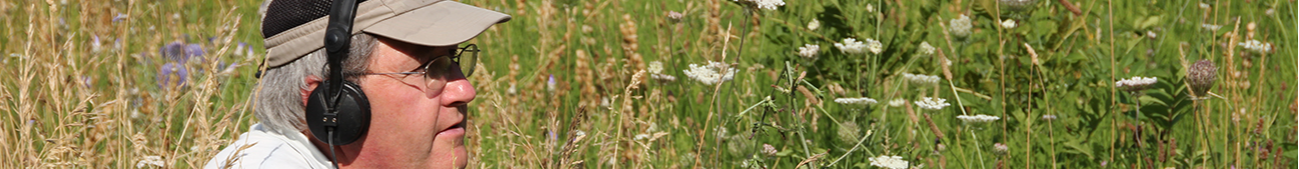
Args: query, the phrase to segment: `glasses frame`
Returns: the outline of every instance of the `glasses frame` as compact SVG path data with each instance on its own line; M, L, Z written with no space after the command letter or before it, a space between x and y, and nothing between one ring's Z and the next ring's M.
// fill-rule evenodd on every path
M429 77L435 74L433 73L429 73L430 70L437 70L432 67L441 59L447 59L451 61L453 65L459 67L465 77L470 77L475 69L476 65L477 56L480 51L475 44L469 44L463 47L458 47L456 51L452 51L451 55L436 56L435 58L420 66L420 70L413 72L397 72L375 73L371 72L363 73L359 75L413 75L418 74L423 75L422 77L427 87L432 87L427 85L432 85L434 80L440 79L446 77ZM465 52L469 52L468 60L463 59ZM461 61L468 61L468 65L465 64Z

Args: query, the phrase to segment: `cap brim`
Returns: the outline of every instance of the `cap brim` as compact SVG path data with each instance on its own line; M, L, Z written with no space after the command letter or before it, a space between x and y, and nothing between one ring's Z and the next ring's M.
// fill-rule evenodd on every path
M363 31L409 43L426 46L447 46L459 44L474 38L492 25L510 20L510 16L502 13L473 6L453 1L442 1L407 12L398 15L380 22L363 30Z

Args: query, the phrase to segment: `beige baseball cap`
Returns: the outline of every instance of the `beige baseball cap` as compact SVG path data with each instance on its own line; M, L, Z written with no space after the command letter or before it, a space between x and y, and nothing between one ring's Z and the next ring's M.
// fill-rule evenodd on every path
M510 15L449 0L359 0L352 35L365 32L409 43L427 46L446 46L458 44L472 39L494 24L505 22L511 19ZM329 10L332 2L327 0L275 0L265 4L262 31L268 53L266 63L268 67L278 67L294 61L310 52L323 48Z

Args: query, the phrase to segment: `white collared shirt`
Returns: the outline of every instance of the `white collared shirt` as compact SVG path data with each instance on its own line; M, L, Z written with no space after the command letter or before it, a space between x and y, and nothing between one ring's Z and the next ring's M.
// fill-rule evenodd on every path
M332 162L317 148L311 142L306 136L297 131L277 132L258 123L251 126L248 132L240 135L239 139L227 146L204 165L205 169L240 168L302 168L325 169L332 168ZM238 150L247 145L253 145L246 149Z

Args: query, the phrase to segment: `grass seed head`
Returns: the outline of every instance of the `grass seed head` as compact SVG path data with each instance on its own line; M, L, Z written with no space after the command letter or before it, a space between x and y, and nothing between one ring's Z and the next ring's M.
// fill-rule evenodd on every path
M1192 65L1187 72L1187 81L1190 85L1196 97L1207 97L1207 93L1213 86L1216 80L1217 71L1218 67L1207 59L1198 61Z

